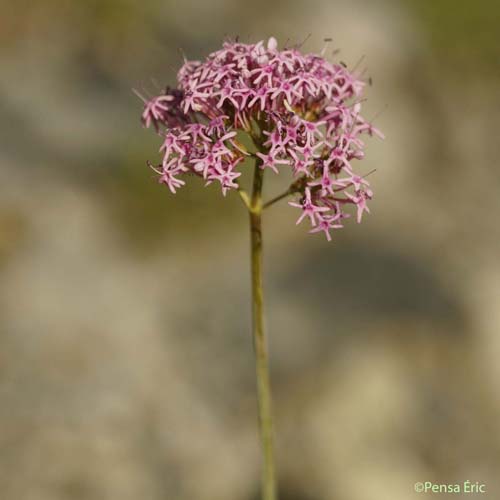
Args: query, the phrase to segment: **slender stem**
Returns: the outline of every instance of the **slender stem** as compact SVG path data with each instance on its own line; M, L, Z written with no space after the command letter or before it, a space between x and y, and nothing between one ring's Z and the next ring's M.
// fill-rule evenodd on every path
M263 171L258 160L255 166L252 195L249 213L250 219L251 245L252 309L253 336L256 361L257 388L261 445L263 457L262 472L262 500L277 500L274 457L272 403L266 338L264 330L263 307L262 258L262 223L261 225Z
M290 188L284 192L268 201L264 203L263 208L264 209L268 208L269 207L279 201L293 193L292 192Z
M297 179L289 186L287 190L268 201L264 203L263 208L265 209L271 206L277 202L290 195L297 193L302 192L307 182L307 176L303 175Z

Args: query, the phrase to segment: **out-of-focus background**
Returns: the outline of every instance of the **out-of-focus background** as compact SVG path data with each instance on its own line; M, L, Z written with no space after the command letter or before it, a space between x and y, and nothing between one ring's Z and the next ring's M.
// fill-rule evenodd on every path
M363 169L378 169L371 177L376 196L363 225L349 224L330 243L294 224L296 213L285 204L271 208L265 218L265 278L277 425L281 500L410 500L429 495L414 493L414 482L486 484L486 494L452 496L500 499L500 261L499 257L500 3L496 0L392 0L247 1L22 0L2 2L0 22L0 499L5 500L256 500L260 484L252 344L250 335L247 219L238 199L194 182L174 197L155 181L144 161L157 159L158 138L139 124L140 104L131 87L153 91L156 85L174 84L182 49L189 58L202 58L230 35L252 42L275 35L281 43L306 39L303 50L320 51L327 36L350 68L360 59L372 81L364 111L388 137L371 141ZM268 175L267 194L280 192L280 180Z

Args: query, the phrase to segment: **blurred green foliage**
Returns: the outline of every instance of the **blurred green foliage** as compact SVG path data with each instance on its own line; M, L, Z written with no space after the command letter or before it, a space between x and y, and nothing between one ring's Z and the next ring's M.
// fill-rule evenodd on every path
M500 0L405 0L420 21L421 27L427 35L433 55L444 68L461 73L464 78L471 76L473 71L500 76Z

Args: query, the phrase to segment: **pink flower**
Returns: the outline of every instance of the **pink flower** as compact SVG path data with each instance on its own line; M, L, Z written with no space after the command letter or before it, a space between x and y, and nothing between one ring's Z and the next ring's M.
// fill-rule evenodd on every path
M269 168L277 174L279 173L277 166L279 164L286 165L289 163L288 160L278 159L275 154L271 153L268 154L258 153L255 155L261 159L261 168L266 169L264 168Z
M307 216L310 220L312 226L316 226L316 220L319 213L323 212L327 212L330 208L323 206L318 206L314 204L311 198L311 191L308 186L305 190L305 194L304 198L301 203L289 202L289 205L302 209L302 213L296 223L297 225L301 223L303 219Z
M357 209L357 222L360 223L362 219L363 212L371 213L367 205L367 201L372 199L373 195L372 191L368 189L364 190L357 190L354 195L346 192L346 196L356 205Z
M323 232L329 242L332 238L330 232L333 229L338 229L343 227L343 225L339 223L334 223L341 218L341 214L337 214L333 216L320 216L320 219L318 225L310 230L309 233Z
M323 166L323 173L321 179L315 181L308 184L311 186L320 186L321 188L320 194L325 197L330 195L334 197L335 193L334 186L339 185L345 187L344 185L340 184L337 180L332 180L330 172L328 166Z
M208 184L215 180L219 181L222 187L222 191L224 196L225 196L228 190L232 188L236 188L239 186L234 182L241 174L241 172L234 172L235 163L230 163L224 164L219 161L211 171L208 177Z
M161 171L154 167L150 163L150 167L159 174L158 182L161 183L166 184L172 193L174 194L176 193L176 189L184 185L186 183L184 181L175 177L175 175L183 172L183 168L180 166L171 164L169 165L164 165Z
M340 64L331 63L319 55L302 53L296 48L279 49L276 39L270 38L267 43L245 44L237 42L227 42L203 61L185 61L177 74L178 88L168 88L158 96L148 99L139 94L144 106L141 118L145 127L153 126L163 137L161 166L155 169L161 182L174 192L186 183L181 177L188 172L204 179L206 183L219 182L224 196L229 190L238 189L239 170L245 157L254 157L262 169L270 169L277 173L279 166L291 168L294 178L291 191L299 194L300 200L289 203L302 211L296 223L308 218L314 233L323 232L329 241L331 230L342 227L341 220L349 216L349 206L354 208L358 222L369 212L368 202L373 195L365 175L354 172L354 164L364 158L364 136L384 136L361 116L361 97L365 84L356 74ZM236 133L249 135L258 151L247 150L237 138Z
M272 90L268 86L263 86L253 91L254 98L250 100L248 106L251 107L256 103L260 103L260 108L263 112L268 102L268 96Z

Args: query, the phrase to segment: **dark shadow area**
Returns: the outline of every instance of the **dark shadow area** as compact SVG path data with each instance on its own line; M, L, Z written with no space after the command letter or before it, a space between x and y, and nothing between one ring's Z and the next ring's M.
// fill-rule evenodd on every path
M439 281L436 271L431 264L427 265L423 259L414 259L409 255L403 255L381 245L366 248L359 245L340 245L331 249L311 252L301 261L301 265L287 270L286 274L278 279L277 284L281 293L289 294L291 289L309 307L313 307L330 316L335 318L336 323L347 324L363 321L376 321L388 318L436 322L447 327L442 330L454 335L462 335L465 330L466 317L459 299Z

